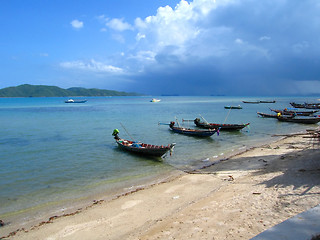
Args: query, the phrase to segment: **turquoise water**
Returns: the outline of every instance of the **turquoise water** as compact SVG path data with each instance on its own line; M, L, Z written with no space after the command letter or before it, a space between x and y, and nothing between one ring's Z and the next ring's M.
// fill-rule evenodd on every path
M154 103L149 102L152 97L99 97L87 98L89 102L82 104L64 104L64 98L0 98L0 119L1 123L0 134L0 220L21 211L43 205L57 203L111 190L120 190L154 176L177 169L190 169L202 166L237 150L252 146L271 139L272 134L286 133L300 131L317 125L305 125L279 122L275 119L264 119L257 116L256 111L270 113L269 107L276 108L290 107L289 102L313 102L318 100L311 98L276 97L272 98L218 97L158 97L162 102ZM209 138L198 138L172 133L166 125L158 125L158 122L168 123L176 118L182 123L182 119L195 119L200 113L208 122L227 123L250 123L250 127L240 132L222 132ZM160 161L151 157L143 157L124 152L119 149L111 135L114 128L119 128L121 137L131 139L121 125L121 122L134 140L152 144L165 145L172 143L177 143L173 154ZM242 100L277 100L276 104L243 104ZM224 109L224 105L239 105L243 106L241 110ZM190 127L195 127L192 122L186 123Z

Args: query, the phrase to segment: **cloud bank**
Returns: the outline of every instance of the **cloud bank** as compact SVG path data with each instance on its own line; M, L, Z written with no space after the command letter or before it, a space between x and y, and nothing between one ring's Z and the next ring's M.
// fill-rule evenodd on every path
M133 31L135 44L130 46L127 52L113 63L115 71L108 71L119 74L125 74L133 82L124 86L130 90L154 94L206 95L215 94L233 94L237 95L254 94L274 95L279 94L297 94L320 93L320 89L314 90L319 86L320 78L319 42L320 36L320 3L316 0L297 1L281 0L258 1L252 0L198 0L188 1L182 0L173 9L169 6L159 7L156 13L145 18L136 18L133 23L128 23L122 18L107 19L104 26L121 34L122 42L130 42L128 38L133 36L124 33ZM113 69L109 65L106 69ZM90 70L90 65L86 67Z

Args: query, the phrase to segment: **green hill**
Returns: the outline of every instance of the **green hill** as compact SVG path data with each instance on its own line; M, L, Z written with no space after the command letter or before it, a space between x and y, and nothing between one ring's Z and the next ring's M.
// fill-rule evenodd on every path
M0 89L0 97L64 97L87 96L140 96L143 94L133 93L121 92L110 90L97 89L95 88L89 89L77 87L74 87L66 89L60 88L56 86L36 85L25 84L14 87L9 87Z

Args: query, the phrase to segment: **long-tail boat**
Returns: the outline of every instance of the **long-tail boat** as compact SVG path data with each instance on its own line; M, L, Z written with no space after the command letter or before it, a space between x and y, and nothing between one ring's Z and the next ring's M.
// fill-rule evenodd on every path
M291 117L280 115L276 118L280 121L291 122L298 123L311 124L315 124L319 122L320 122L320 118L319 116L303 117Z
M294 107L296 108L300 108L313 109L320 109L320 103L305 103L301 104L293 102L289 103Z
M224 106L225 109L241 109L243 108L239 105L237 106Z
M289 102L291 103L289 104L295 108L305 108L305 104L301 104L293 102Z
M291 115L293 114L301 116L309 116L319 111L317 110L301 111L296 110L292 109L276 110L278 109L271 109L269 110L273 111L277 113L281 113L283 115Z
M273 100L269 100L271 101L267 100L261 100L258 102L263 103L274 103L277 101Z
M116 142L120 148L134 153L158 157L163 157L166 153L170 151L170 153L171 153L175 145L175 143L168 144L167 146L160 145L154 145L138 142L133 141L120 138L118 135L119 131L115 129L112 135L113 135L116 141Z
M172 131L176 133L184 134L194 136L203 137L207 137L211 136L220 130L217 129L213 129L203 130L197 129L185 128L180 126L178 127L174 126L175 124L175 122L171 121L169 126Z
M229 131L236 130L240 130L249 125L251 123L241 124L220 124L214 123L200 122L202 121L198 118L197 117L194 121L195 125L202 128L211 129L217 129Z
M257 104L261 103L260 102L259 100L255 101L241 101L244 103Z
M257 112L257 114L263 117L268 118L277 118L277 114L270 114L259 112Z

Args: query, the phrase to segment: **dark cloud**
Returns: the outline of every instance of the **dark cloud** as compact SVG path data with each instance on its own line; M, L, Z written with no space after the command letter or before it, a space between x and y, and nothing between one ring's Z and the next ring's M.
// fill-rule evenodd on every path
M143 72L132 78L139 83L137 87L131 86L137 90L141 89L145 92L157 94L205 95L216 94L234 94L238 95L249 94L266 94L266 95L299 93L301 89L294 89L293 82L305 82L310 85L320 80L320 60L319 56L320 22L320 4L316 1L258 1L249 0L231 4L227 4L212 10L209 15L197 22L193 28L200 30L196 37L187 39L179 45L172 44L164 47L156 54L154 63L145 67ZM190 20L185 22L190 25Z

